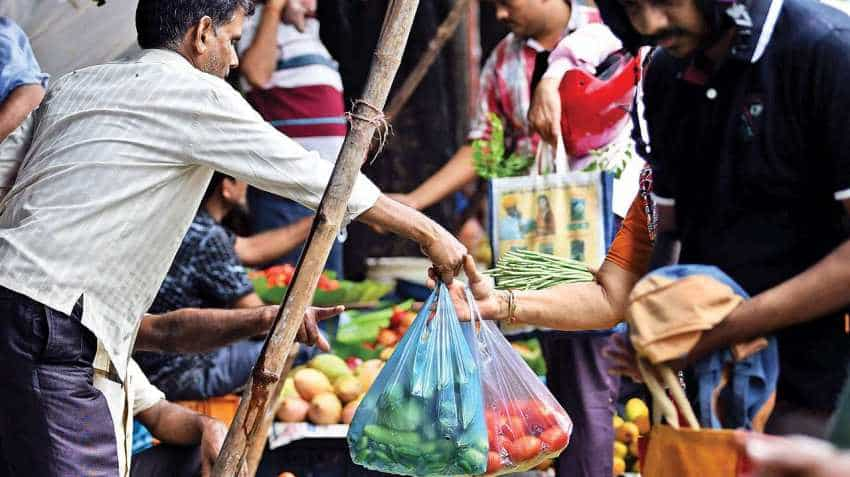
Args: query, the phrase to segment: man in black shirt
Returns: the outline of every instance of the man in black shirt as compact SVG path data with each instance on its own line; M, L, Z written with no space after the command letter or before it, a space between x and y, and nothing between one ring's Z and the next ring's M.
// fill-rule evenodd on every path
M814 418L827 417L845 380L850 351L845 311L850 300L850 252L848 217L850 198L850 18L840 11L810 0L598 0L603 18L628 47L658 45L645 72L643 102L638 108L644 120L642 150L655 171L654 192L659 220L655 263L669 263L681 245L680 262L716 265L740 283L754 298L740 306L724 323L705 336L688 358L759 335L774 333L779 337L780 359L777 417L802 411Z

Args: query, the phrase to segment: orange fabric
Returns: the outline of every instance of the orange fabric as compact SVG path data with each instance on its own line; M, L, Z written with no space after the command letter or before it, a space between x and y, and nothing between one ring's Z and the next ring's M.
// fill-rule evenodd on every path
M236 395L225 395L225 396L209 398L205 400L189 401L179 401L175 403L201 414L220 420L229 426L235 417L240 401L240 397Z
M706 429L701 430L683 429L677 430L665 425L657 425L652 428L649 437L645 457L642 461L641 470L642 475L654 477L735 477L741 474L745 466L743 453L735 440L735 431Z
M709 330L722 320L744 300L729 287L708 276L695 275L677 279L673 279L657 275L650 275L641 280L632 291L626 313L626 318L630 326L630 338L637 352L655 364L679 358L687 354L699 340L703 331Z
M645 275L648 271L652 253L653 245L649 235L648 220L641 197L637 195L634 200L607 254L606 259L622 268L639 276Z

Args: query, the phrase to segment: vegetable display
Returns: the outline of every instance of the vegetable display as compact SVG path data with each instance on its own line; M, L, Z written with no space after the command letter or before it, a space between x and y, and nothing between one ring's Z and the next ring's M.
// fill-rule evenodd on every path
M333 272L326 271L320 277L312 304L319 306L349 305L375 302L392 290L392 284L372 281L354 282L343 280L337 280ZM274 304L280 304L293 277L295 269L292 265L285 264L258 271L248 273L256 292L265 303Z
M354 357L366 360L376 358L386 361L392 353L397 344L408 330L417 314L410 311L413 301L409 300L398 305L363 313L349 312L350 321L339 327L332 345L335 353L346 358Z

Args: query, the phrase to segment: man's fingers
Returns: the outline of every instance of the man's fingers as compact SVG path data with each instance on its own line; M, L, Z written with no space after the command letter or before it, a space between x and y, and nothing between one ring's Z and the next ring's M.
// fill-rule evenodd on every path
M439 278L444 284L449 285L453 282L454 277L459 270L459 268L453 270L452 266L442 265L435 265L429 269L429 275L433 278L439 277Z
M333 307L317 307L313 308L315 319L317 321L322 321L336 316L345 311L345 307L341 305Z
M471 254L464 257L463 264L464 270L468 279L470 287L484 280L482 276L477 269L474 259Z
M306 330L306 326L302 323L301 328L300 326L296 337L296 341L312 346L308 341L307 331Z
M331 348L330 344L326 338L319 332L316 342L316 347L317 347L324 352L330 352Z

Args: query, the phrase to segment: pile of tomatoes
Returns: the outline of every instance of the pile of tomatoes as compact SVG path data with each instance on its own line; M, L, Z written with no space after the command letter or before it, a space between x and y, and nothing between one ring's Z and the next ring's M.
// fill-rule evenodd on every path
M364 342L363 346L367 349L373 350L379 347L388 348L394 348L404 335L412 324L416 317L416 313L398 308L394 306L392 317L391 315L389 326L380 329L374 342Z
M288 287L292 280L295 270L295 266L288 264L284 264L270 267L260 272L265 276L269 287ZM331 278L324 274L320 276L317 288L323 291L332 291L337 290L340 286L339 281Z
M569 443L569 429L564 429L561 424L569 421L565 416L561 417L543 403L534 399L511 401L485 412L489 441L489 448L487 474L500 473L504 470L524 470L535 466L550 456L559 454Z

